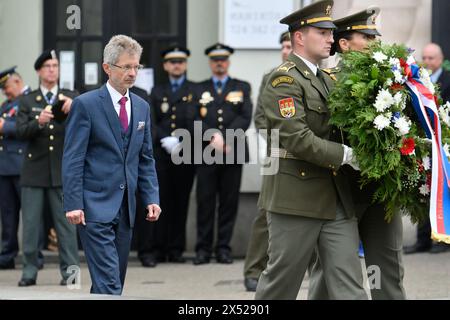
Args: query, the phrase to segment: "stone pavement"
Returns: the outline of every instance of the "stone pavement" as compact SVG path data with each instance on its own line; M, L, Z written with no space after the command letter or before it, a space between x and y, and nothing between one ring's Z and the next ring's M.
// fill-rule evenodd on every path
M56 253L45 251L46 263L44 269L39 272L36 286L20 288L16 285L21 275L21 263L16 264L16 270L0 270L0 299L18 299L22 300L37 299L89 300L102 299L120 299L193 300L253 300L254 294L245 291L243 283L243 259L237 259L232 265L223 265L213 262L206 265L194 266L192 263L193 253L185 255L191 259L185 264L176 264L168 263L160 264L155 268L143 268L136 257L135 251L131 253L125 288L122 297L114 297L89 294L90 281L86 263L82 262L81 267L81 288L72 290L59 285L60 277ZM424 253L404 256L405 276L404 283L408 299L450 299L450 251L439 254ZM404 217L404 245L414 244L416 228ZM308 280L307 275L299 293L298 299L306 299L308 287ZM16 261L22 261L20 256Z
M122 297L99 296L89 294L90 282L86 264L82 262L81 277L81 290L70 290L66 287L59 285L60 277L57 263L54 254L47 258L51 262L46 264L44 269L40 271L36 286L22 288L16 287L21 274L20 265L14 270L0 270L0 299L60 299L64 300L81 299L125 299L188 300L253 300L253 293L245 292L242 275L243 259L236 260L232 265L223 265L213 262L207 265L195 266L189 261L185 264L174 264L168 263L160 264L155 268L143 268L135 257L135 253L132 253L128 270L125 289ZM409 299L450 299L450 251L442 254L431 254L427 253L404 256L405 268L405 288ZM299 293L298 299L305 299L308 286L307 277Z

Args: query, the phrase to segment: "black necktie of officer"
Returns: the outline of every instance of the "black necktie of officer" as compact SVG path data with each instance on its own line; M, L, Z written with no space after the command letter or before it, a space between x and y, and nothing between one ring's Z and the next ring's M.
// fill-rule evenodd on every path
M48 91L46 95L47 102L50 104L52 100L53 94L51 91Z
M224 84L220 81L217 81L216 86L216 90L219 95L222 93L223 85Z
M174 93L178 90L179 86L179 84L175 82L172 84L172 92Z
M328 95L329 91L324 78L322 71L318 69L317 71L317 75L316 75L318 79L319 79L325 90Z

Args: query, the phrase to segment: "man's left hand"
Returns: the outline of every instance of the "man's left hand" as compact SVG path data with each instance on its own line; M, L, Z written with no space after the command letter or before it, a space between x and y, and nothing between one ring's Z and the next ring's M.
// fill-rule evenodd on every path
M0 118L0 133L3 132L3 129L5 121L3 118Z
M151 204L147 206L147 213L146 220L152 222L157 221L162 211L158 204Z
M61 94L60 93L59 99L63 101L65 101L62 107L62 111L66 114L68 114L70 111L72 103L73 100L70 98Z

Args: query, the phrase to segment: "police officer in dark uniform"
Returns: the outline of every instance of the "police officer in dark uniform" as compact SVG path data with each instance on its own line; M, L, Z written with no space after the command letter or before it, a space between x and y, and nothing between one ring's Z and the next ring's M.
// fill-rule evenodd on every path
M21 175L23 227L23 243L24 265L22 277L18 286L26 286L35 285L38 271L37 258L39 231L43 222L43 209L44 199L48 200L59 243L60 271L62 276L61 285L65 285L70 274L66 272L68 267L79 264L75 226L69 224L64 215L62 204L62 190L61 169L66 114L70 111L72 100L78 93L58 88L59 64L55 50L48 50L41 54L36 61L34 66L40 79L40 88L30 93L21 99L17 121L17 136L28 143Z
M231 239L238 208L239 193L242 170L242 164L248 160L248 149L245 137L245 131L250 125L252 113L252 103L250 97L251 89L249 83L228 76L229 57L234 51L231 47L218 43L206 48L205 53L210 59L209 63L212 71L212 78L199 83L200 105L197 119L202 121L202 131L204 132L203 161L197 168L197 202L198 206L197 219L197 236L195 265L209 263L213 248L214 233L215 225L216 197L219 196L218 220L218 233L217 242L214 248L217 262L228 264L233 262L229 243ZM234 138L227 133L227 129L232 132ZM215 159L205 159L209 155Z
M187 48L175 45L166 49L161 52L164 70L168 73L169 81L163 84L154 87L150 96L150 103L152 110L154 134L154 154L156 161L156 168L158 176L161 207L164 211L157 223L148 226L151 230L146 240L139 249L138 255L145 267L154 267L159 262L165 262L184 263L183 251L185 251L187 210L189 206L189 198L193 183L195 168L192 162L176 164L172 161L171 154L177 151L182 142L175 134L176 129L184 129L188 130L192 127L191 122L198 98L196 92L196 84L186 79L187 62L190 52ZM187 152L192 153L192 149L188 148Z
M20 213L20 172L23 160L23 154L26 147L26 143L16 139L16 118L19 106L19 96L28 94L31 91L29 87L25 86L19 74L15 72L16 66L0 72L0 86L7 99L0 107L0 203L2 234L1 240L2 248L0 255L0 269L15 269L15 264L14 260L18 252L18 240L17 236Z

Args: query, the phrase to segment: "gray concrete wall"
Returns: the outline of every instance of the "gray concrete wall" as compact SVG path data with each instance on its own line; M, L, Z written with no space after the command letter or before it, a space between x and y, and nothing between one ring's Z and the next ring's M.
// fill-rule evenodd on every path
M36 58L42 52L43 32L43 7L42 0L0 0L0 71L16 64L18 67L17 71L21 74L24 79L25 83L29 84L32 88L36 88L38 84L38 80L33 65ZM4 96L0 95L0 102L4 100Z

